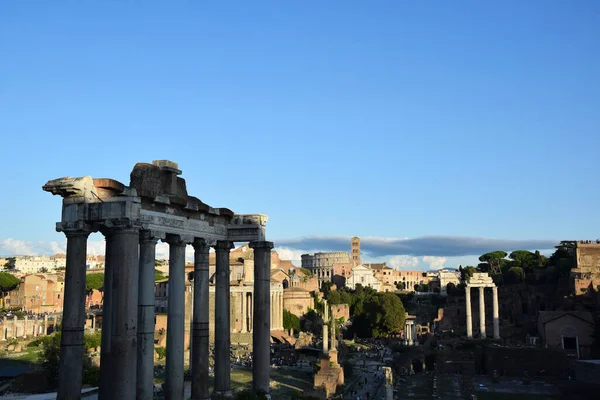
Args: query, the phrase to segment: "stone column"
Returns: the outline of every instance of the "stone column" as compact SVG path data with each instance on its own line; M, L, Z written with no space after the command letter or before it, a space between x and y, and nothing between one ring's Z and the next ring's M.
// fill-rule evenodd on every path
M168 298L167 313L168 311L167 322L166 377L165 382L166 389L164 397L168 400L179 400L184 398L184 336L185 280L185 250L187 241L178 235L167 235L165 240L169 245L169 274L167 300Z
M155 319L155 265L157 237L151 231L142 231L140 234L138 296L138 336L137 359L137 386L136 390L137 400L152 400L154 395L154 341Z
M138 305L139 253L139 227L127 220L111 221L109 228L111 240L107 242L107 246L113 247L109 250L113 263L112 278L112 316L110 365L112 369L109 389L106 393L110 399L132 399L136 397L137 368L137 339ZM105 224L109 225L109 220Z
M44 330L43 334L45 337L48 333L48 315L45 315L44 318ZM4 320L6 321L6 319ZM6 322L4 323L6 324Z
M279 294L279 310L280 328L282 330L284 330L283 323L283 313L284 307L283 296L283 292L282 290Z
M492 287L493 299L493 335L494 339L500 339L499 326L499 318L498 295L498 289L496 286Z
M114 295L113 286L113 271L116 266L116 254L114 254L115 245L112 243L114 240L110 230L102 231L105 236L105 257L104 280L104 289L102 311L102 328L101 343L100 366L99 391L99 400L111 400L109 391L111 386L113 369L112 364L112 349L111 342L112 338L114 317L113 308L113 299Z
M242 313L242 323L241 332L246 334L247 330L247 301L246 292L242 290L242 299L241 303Z
M484 287L479 287L479 301L480 323L480 334L482 339L486 339L485 315L485 310Z
M8 332L7 325L7 316L3 317L3 323L2 328L1 337L0 341L7 341L7 330ZM47 319L47 316L44 317Z
M204 400L209 399L209 286L209 256L210 246L202 239L196 239L193 243L194 249L194 282L192 348L192 359L190 363L192 371L192 389L191 400Z
M328 305L327 300L323 300L324 306L324 310L323 315L324 313L323 322L324 322L322 335L323 337L323 354L328 354L329 350L328 330L328 326L326 325L329 321L328 309Z
M468 339L473 337L472 326L472 317L471 294L471 287L468 285L466 285L465 291L465 295L466 317L466 323L467 335Z
M269 314L270 324L269 329L272 330L273 328L274 319L273 316L273 312L272 308L274 303L273 302L273 296L271 292L269 294L269 303L270 301Z
M272 242L264 241L255 241L250 243L250 247L254 249L254 285L253 302L254 306L252 314L253 320L253 364L252 368L253 378L253 392L260 392L269 393L270 371L270 320L268 311L270 308L270 274Z
M230 261L229 263L230 250L234 247L231 241L218 241L215 247L216 253L216 272L215 305L215 379L214 390L215 394L228 397L231 396L230 375L230 336L231 332L230 317Z
M85 318L86 263L87 239L90 234L89 230L75 228L64 230L67 240L65 281L64 288L64 299L61 342L59 363L57 400L68 400L81 398L83 357L84 351L83 346Z

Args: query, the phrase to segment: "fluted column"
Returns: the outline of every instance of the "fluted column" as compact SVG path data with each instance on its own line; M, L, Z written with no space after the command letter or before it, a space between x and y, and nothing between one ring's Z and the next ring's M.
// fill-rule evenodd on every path
M187 241L179 235L167 235L165 240L169 245L169 274L167 300L168 298L167 313L167 338L166 361L166 376L165 383L166 387L165 398L168 400L178 400L183 399L184 393L184 327L185 323L184 319L185 299L185 249Z
M468 339L473 337L472 326L472 316L471 293L471 287L468 285L466 285L465 292L465 296L466 318L466 323L467 335Z
M232 242L228 241L218 241L215 247L216 253L216 277L215 310L215 383L214 390L216 395L227 396L231 396L230 375L230 336L231 332L230 315L230 260L229 262L230 251L233 246Z
M63 230L67 238L66 261L64 292L64 299L61 342L59 363L57 400L72 400L81 398L83 357L84 351L83 346L85 319L86 262L87 240L90 230L76 229Z
M154 395L154 340L155 318L155 296L154 292L155 280L155 266L156 246L158 238L154 236L153 232L143 230L140 234L138 301L138 337L137 360L137 400L152 400Z
M494 339L500 339L499 326L499 318L498 295L498 288L494 286L493 288L492 286L493 300L493 335Z
M192 371L192 389L191 400L204 400L209 399L209 286L209 256L210 246L202 239L197 239L193 242L194 250L194 283L192 349L192 359L190 363Z
M260 392L269 393L270 369L270 274L272 242L264 241L255 241L250 243L250 247L254 249L254 283L253 304L254 306L252 314L253 320L253 363L252 367L253 379L253 388L254 392Z
M485 308L484 287L479 287L479 301L480 323L480 334L482 339L486 339L485 315Z

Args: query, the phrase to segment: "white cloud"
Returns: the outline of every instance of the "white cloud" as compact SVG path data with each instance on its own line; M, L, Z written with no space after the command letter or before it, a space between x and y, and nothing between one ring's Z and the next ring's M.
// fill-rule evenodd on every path
M422 256L422 261L429 264L429 269L435 270L444 268L444 264L446 263L447 259L446 257L428 256L424 256L423 258Z
M34 247L34 243L21 240L17 240L12 238L3 239L0 243L0 248L3 255L21 255L38 254Z
M284 247L278 247L273 250L276 250L281 260L290 260L295 261L298 265L296 266L300 266L301 259L301 255L306 253L304 251L296 250Z
M389 259L388 263L392 268L397 269L412 269L419 265L419 259L416 257L404 255L398 255Z

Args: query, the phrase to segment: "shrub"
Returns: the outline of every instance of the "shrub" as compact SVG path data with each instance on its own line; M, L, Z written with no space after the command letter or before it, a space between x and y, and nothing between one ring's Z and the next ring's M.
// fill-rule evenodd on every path
M166 348L164 347L156 347L155 350L158 355L159 359L162 359L166 357Z
M92 349L101 346L101 332L93 332L95 333L85 334L84 339L84 345L85 349Z

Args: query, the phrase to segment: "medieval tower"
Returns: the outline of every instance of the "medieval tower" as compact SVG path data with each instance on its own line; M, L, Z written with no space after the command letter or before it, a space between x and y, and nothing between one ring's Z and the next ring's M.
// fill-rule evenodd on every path
M360 265L361 263L360 246L360 238L358 237L352 237L351 240L351 257L353 265Z

